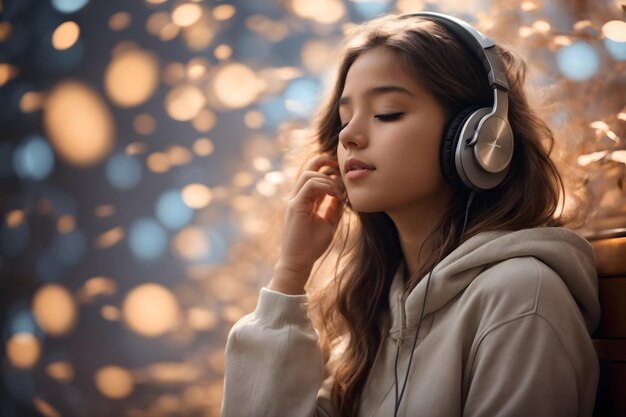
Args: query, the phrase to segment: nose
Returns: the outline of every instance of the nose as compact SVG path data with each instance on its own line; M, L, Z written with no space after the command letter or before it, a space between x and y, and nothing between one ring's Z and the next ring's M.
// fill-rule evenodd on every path
M367 136L364 129L357 120L353 117L351 121L341 130L338 136L338 140L340 144L345 149L352 147L361 148L367 145Z

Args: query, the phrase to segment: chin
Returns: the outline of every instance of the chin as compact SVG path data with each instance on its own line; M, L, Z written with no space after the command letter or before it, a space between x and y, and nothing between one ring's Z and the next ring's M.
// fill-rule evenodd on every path
M354 211L364 213L372 213L381 212L385 211L385 207L381 206L379 201L365 201L357 198L353 199L349 197L350 206Z

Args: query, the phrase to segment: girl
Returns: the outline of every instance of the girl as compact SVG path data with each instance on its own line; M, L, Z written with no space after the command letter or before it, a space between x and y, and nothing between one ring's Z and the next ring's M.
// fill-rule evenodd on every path
M238 321L230 333L226 348L225 385L222 409L223 417L246 416L591 416L598 382L598 364L590 336L600 317L593 253L588 242L560 226L565 220L556 214L564 186L549 155L554 135L525 99L523 61L456 18L433 13L380 17L358 27L346 41L335 83L314 124L321 154L310 161L297 181L286 211L282 249L271 283L261 291L256 311ZM338 264L344 265L324 287L309 295L304 291L314 264L328 248L334 236L341 247ZM356 214L357 231L338 228L342 216Z

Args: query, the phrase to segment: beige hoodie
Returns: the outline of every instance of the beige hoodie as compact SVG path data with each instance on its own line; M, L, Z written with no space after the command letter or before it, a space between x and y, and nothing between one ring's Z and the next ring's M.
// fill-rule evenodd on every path
M598 362L590 337L600 317L594 259L591 245L574 233L561 228L539 228L512 232L488 232L472 237L443 260L433 271L421 325L405 392L398 416L462 416L545 417L591 416L598 382ZM262 288L256 311L238 321L230 332L226 348L225 386L222 408L222 417L282 416L293 417L327 416L338 417L328 398L332 375L324 381L324 368L315 332L303 306L307 296L292 296ZM394 370L397 342L401 343L398 370L400 386L404 380L426 286L426 278L402 301L402 271L397 272L390 290L390 303L393 322L389 335L383 342L362 394L360 417L393 416L395 399Z

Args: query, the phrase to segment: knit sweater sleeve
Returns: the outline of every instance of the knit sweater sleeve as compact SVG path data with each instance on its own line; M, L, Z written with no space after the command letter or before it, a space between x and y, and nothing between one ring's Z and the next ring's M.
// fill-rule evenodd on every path
M221 417L285 416L304 417L332 417L336 414L332 411L327 397L320 393L324 378L324 368L317 335L302 305L307 300L305 295L288 295L262 287L257 307L254 312L240 319L231 330L226 344L224 389Z

